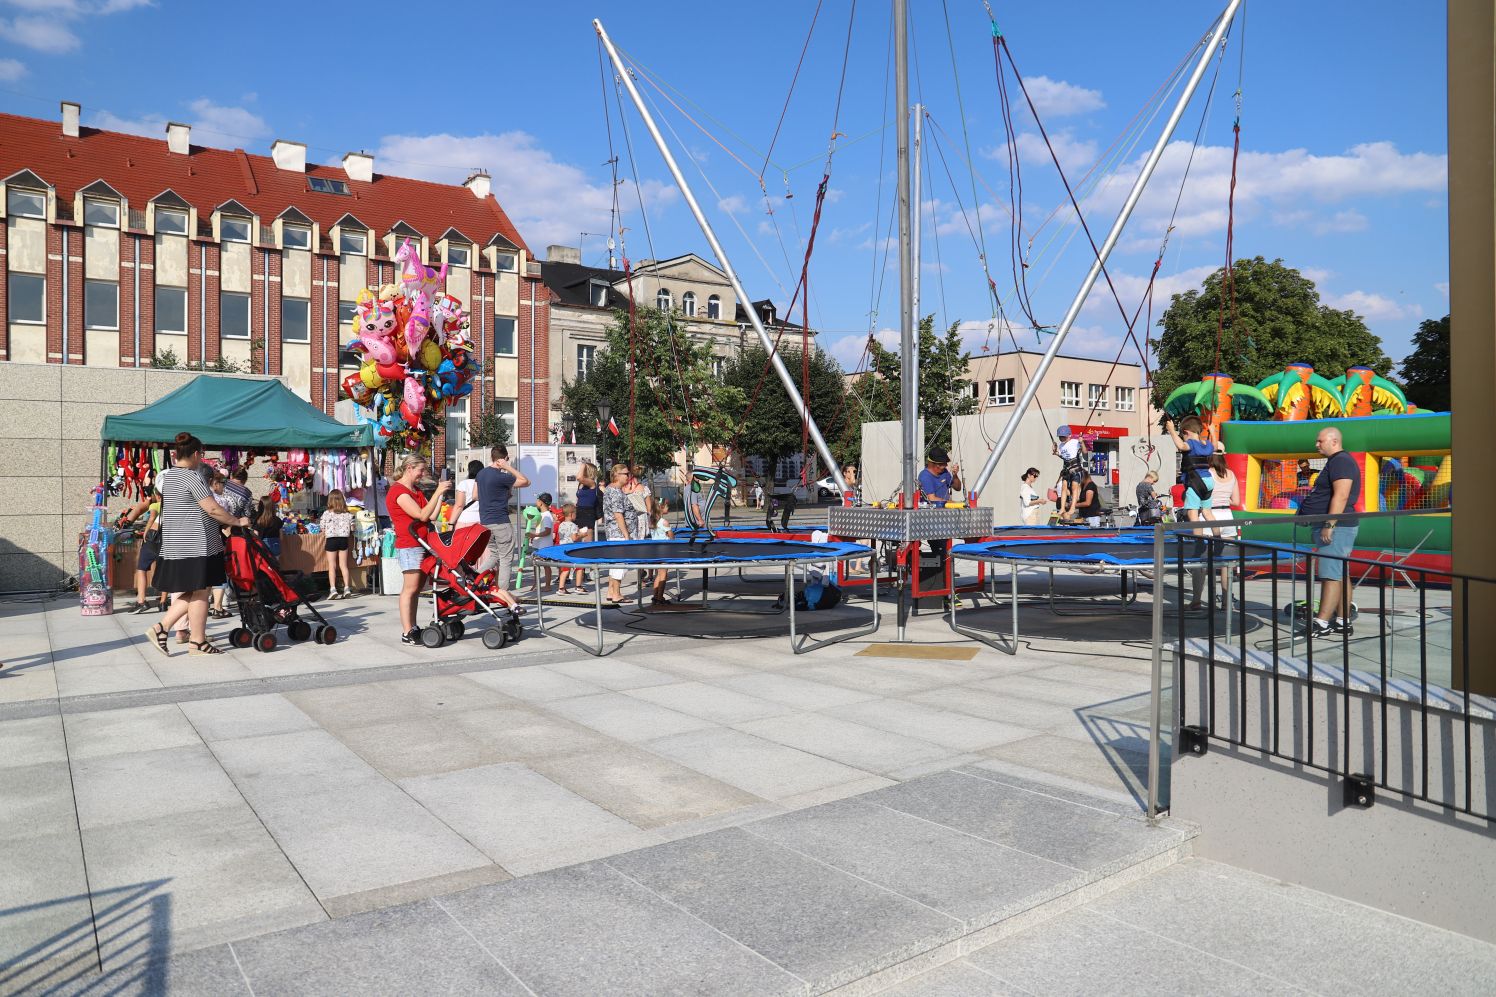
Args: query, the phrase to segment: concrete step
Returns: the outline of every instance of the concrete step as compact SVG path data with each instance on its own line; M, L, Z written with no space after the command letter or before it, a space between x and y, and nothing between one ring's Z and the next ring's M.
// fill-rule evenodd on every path
M883 997L985 997L989 995L1196 994L1490 994L1496 977L1496 946L1313 891L1206 860L1191 858L885 990Z
M979 765L909 780L864 795L594 861L426 900L170 956L171 939L157 939L95 975L79 974L63 988L121 993L363 993L474 992L541 995L796 994L868 992L898 982L1133 883L1186 857L1194 830L1179 823L1147 824L1132 801Z

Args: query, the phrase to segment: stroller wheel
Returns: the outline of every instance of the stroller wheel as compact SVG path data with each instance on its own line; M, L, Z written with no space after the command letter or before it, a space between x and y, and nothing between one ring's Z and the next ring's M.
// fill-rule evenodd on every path
M253 642L253 633L244 627L235 627L228 636L228 641L231 647L242 649L250 647Z
M517 642L522 637L522 624L520 619L516 616L511 616L503 626L503 630L507 636L509 642Z
M307 621L296 619L287 624L287 633L289 638L293 641L300 642L309 639L312 635L312 627Z
M254 645L257 650L268 653L276 648L278 641L273 631L267 631L258 635L254 639Z
M314 635L314 639L315 643L330 645L335 642L337 635L335 627L331 625L323 625L316 628Z
M453 620L442 623L444 634L448 642L456 641L461 639L465 632L465 624L460 620Z
M495 626L485 630L482 636L484 646L492 651L503 648L509 641L508 636L503 628Z
M430 649L440 648L447 640L440 626L434 625L422 629L420 637L422 645Z

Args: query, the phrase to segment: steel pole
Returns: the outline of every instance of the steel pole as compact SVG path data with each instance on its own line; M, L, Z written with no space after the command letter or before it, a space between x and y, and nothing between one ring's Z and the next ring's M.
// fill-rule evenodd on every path
M1016 431L1023 416L1032 402L1047 371L1056 357L1141 195L1159 162L1176 127L1207 69L1242 0L1231 0L1218 21L1186 85L1154 146L1145 161L1106 238L1059 326L1052 341L1028 382L1012 416L1001 431L981 471L970 487L971 491L981 494Z
M739 300L744 304L746 314L797 412L807 425L810 437L841 493L847 490L840 468L798 389L794 378L775 349L773 340L765 329L727 255L693 193L613 43L599 20L593 19L593 25L622 83L639 113L689 208Z
M915 339L913 351L908 358L910 377L915 386L916 407L921 373L918 334L921 318L922 200L921 163L923 104L915 104L912 110L913 117L911 146L910 150L912 181L911 293L912 299L911 309ZM918 458L924 454L923 434L919 432L919 420L914 420L917 447L914 462L918 468Z
M899 245L900 311L902 483L903 503L907 508L912 502L916 485L916 452L919 448L918 357L914 312L915 298L910 198L911 192L908 63L907 0L893 0L893 14L896 103L899 112L896 116L897 212Z

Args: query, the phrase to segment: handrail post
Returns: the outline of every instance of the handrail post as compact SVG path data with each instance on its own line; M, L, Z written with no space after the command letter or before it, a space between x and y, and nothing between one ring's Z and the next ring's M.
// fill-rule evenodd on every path
M1153 554L1154 576L1152 618L1152 643L1150 717L1150 736L1148 752L1147 791L1147 817L1154 821L1159 815L1159 792L1161 759L1162 691L1164 599L1167 585L1165 558L1165 524L1161 522L1154 525Z

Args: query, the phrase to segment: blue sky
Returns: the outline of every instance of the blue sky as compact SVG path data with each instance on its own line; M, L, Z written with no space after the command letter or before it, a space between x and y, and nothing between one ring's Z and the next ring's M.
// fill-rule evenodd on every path
M159 135L166 119L192 122L195 142L264 151L278 136L307 142L310 159L334 163L351 148L376 151L378 171L458 182L476 165L493 173L495 191L538 252L549 243L582 244L588 262L605 262L611 199L603 94L613 109L614 150L630 176L610 80L604 88L590 18L600 15L617 43L707 129L700 130L646 86L678 138L688 174L752 296L786 301L798 268L828 142L852 0L825 0L760 190L759 177L816 4L767 0L748 6L692 2L495 4L285 3L234 4L155 0L0 0L0 108L50 118L63 98L83 103L85 124ZM1154 314L1223 261L1233 99L1241 66L1242 138L1235 231L1236 256L1279 257L1315 278L1325 302L1359 312L1399 360L1420 320L1448 311L1444 5L1381 2L1249 0L1232 36L1156 290ZM961 136L964 109L991 272L1005 300L1012 297L1008 171L987 17L980 0L912 0L918 85L935 125L925 189L924 306L944 320L963 321L972 348L998 344L974 240L973 182ZM1088 0L1041 4L992 1L993 9L1073 183L1085 174L1205 32L1222 3L1161 0L1135 5ZM812 268L812 322L845 365L855 364L870 329L887 338L897 318L897 275L882 245L891 193L892 147L888 4L866 0L857 3L832 176ZM1040 323L1057 324L1091 258L1069 212L1038 228L1064 196L1031 118L1013 93L1032 299ZM640 185L620 188L626 249L633 259L707 250L632 109L627 109ZM1203 87L1109 266L1129 311L1140 302L1203 107ZM1124 331L1114 301L1097 291L1087 303L1065 352L1115 357ZM1081 206L1099 241L1162 120L1162 114ZM943 150L967 217L939 160ZM1018 329L1019 344L1039 346L1035 333ZM639 215L643 199L653 251Z

